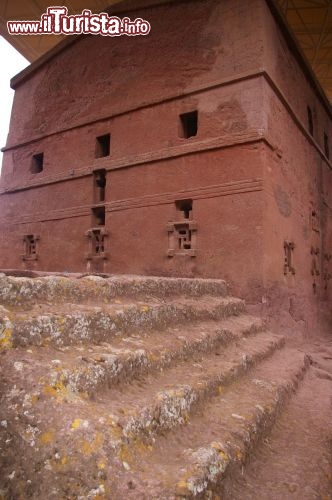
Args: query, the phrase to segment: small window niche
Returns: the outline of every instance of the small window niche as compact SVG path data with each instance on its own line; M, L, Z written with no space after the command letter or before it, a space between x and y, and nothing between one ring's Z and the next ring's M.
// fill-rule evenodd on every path
M109 133L96 137L95 154L95 158L99 158L106 157L110 155L110 150L111 136Z
M37 153L39 154L34 154L32 157L30 169L30 172L33 174L37 174L43 171L44 163L44 153Z
M105 250L105 239L108 235L104 228L93 228L88 230L85 234L87 238L88 242L88 252L86 255L86 260L91 260L96 258L99 259L107 259L107 254Z
M294 253L295 245L293 242L289 241L284 241L284 274L285 276L290 275L295 275L294 258Z
M191 250L192 242L192 234L191 229L190 229L188 224L184 224L180 225L176 224L176 232L178 248L181 251Z
M195 221L191 221L183 221L171 223L168 223L167 227L168 235L168 251L167 253L168 257L173 257L177 255L181 255L193 257L196 257L196 247L197 225Z
M23 251L22 260L37 260L38 258L37 247L37 243L39 239L39 235L29 234L23 236Z
M193 202L192 199L186 199L182 200L175 201L175 205L178 212L181 217L185 219L192 219Z
M310 214L311 216L311 229L316 232L319 233L320 233L320 219L318 209L313 206L312 205Z
M320 269L319 271L320 265L320 249L317 247L313 247L312 245L311 250L312 259L311 272L312 276L316 277L319 276L320 276Z
M94 195L94 203L102 203L105 201L106 191L106 170L102 169L93 172Z
M312 137L314 133L313 115L312 111L310 107L311 106L307 106L307 110L308 128L309 132Z
M324 135L324 151L325 155L328 159L330 158L329 147L329 139L327 134L325 132Z
M325 253L323 259L323 273L324 289L326 293L329 287L329 282L332 278L332 275L330 271L330 261L332 264L332 254Z
M167 226L168 236L168 251L167 253L168 257L173 257L176 255L186 255L192 257L196 257L196 241L197 225L193 218L193 200L190 199L175 200L176 216L175 222L169 222Z
M198 131L198 111L196 110L191 112L180 114L180 121L179 136L182 138L188 139L188 138L196 136Z
M105 207L103 206L99 207L96 207L92 208L92 226L105 226Z

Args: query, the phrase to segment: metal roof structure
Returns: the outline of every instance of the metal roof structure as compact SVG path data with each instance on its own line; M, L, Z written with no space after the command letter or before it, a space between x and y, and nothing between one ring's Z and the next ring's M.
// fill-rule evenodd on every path
M276 3L286 23L289 27L291 32L298 43L304 55L329 99L332 103L332 0L277 0Z

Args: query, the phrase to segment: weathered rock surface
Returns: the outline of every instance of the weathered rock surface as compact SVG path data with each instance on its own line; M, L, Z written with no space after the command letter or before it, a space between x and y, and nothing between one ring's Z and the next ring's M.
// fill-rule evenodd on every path
M264 321L246 313L244 301L227 296L227 287L223 281L135 277L125 276L111 278L89 277L40 276L32 278L1 276L0 281L1 410L0 423L0 495L5 499L164 499L187 498L228 499L331 498L331 453L332 343L327 340L303 347L287 344L285 338L269 332Z

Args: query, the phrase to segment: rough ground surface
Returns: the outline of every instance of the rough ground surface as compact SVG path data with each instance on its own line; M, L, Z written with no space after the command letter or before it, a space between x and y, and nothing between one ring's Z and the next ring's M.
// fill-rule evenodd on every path
M33 278L0 276L0 338L1 380L0 451L0 497L7 499L173 499L177 498L236 499L332 499L332 417L332 338L299 345L269 331L264 321L247 313L243 301L228 296L224 281L133 277L39 276Z

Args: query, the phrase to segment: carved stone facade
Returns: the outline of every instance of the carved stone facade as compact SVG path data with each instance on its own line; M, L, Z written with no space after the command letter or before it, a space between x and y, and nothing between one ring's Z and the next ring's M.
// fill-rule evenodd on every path
M54 54L14 78L15 97L1 180L0 213L0 267L52 271L123 273L154 275L225 278L237 294L256 302L282 296L302 311L322 300L331 300L330 261L332 250L332 166L329 156L332 127L330 105L316 84L269 2L255 0L162 2L141 0L114 6L112 13L147 19L153 28L148 36L109 38L98 36L71 38ZM38 235L34 251L28 241ZM26 247L22 257L22 239Z

